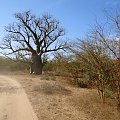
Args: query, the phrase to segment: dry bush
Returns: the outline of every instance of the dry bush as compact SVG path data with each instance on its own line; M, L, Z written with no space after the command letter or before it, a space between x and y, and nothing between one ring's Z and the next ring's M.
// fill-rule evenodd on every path
M0 57L0 71L3 71L1 72L6 71L21 71L28 72L28 66L26 64L18 62L15 62L9 59L2 57Z

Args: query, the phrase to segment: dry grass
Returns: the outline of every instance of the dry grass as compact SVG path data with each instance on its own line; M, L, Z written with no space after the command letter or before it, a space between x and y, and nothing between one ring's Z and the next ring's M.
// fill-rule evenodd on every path
M38 76L22 74L22 75L17 74L15 75L8 75L13 78L14 78L20 82L26 91L35 111L36 112L39 119L40 120L119 120L119 116L117 114L116 109L114 105L109 103L104 105L102 104L99 98L96 90L84 89L79 88L70 86L64 79L57 78L52 80L52 78L48 79L47 80L45 76Z

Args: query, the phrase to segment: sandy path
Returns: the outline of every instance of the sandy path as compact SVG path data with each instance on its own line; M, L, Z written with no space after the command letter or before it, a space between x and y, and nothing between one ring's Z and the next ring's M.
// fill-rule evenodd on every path
M0 75L0 120L38 120L34 112L33 111L33 110L29 101L23 89L19 83L14 80L9 78L5 76Z

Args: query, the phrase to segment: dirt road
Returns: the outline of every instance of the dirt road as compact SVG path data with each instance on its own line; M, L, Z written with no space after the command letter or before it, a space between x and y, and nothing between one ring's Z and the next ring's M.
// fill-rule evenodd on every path
M33 110L29 101L26 94L20 84L14 80L9 78L5 76L0 75L0 120L38 120L34 112L33 111Z

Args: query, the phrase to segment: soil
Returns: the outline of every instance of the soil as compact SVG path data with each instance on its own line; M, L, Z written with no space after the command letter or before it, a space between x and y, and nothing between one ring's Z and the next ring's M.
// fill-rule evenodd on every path
M33 111L32 107L27 97L27 96L22 87L18 82L12 79L11 79L8 77L0 75L0 120L38 120L34 112Z
M65 78L52 76L46 76L42 75L42 76L29 75L21 73L14 73L16 74L11 73L7 75L11 79L13 79L20 83L26 92L29 99L38 118L38 120L119 120L119 118L115 105L111 102L105 103L107 104L102 104L97 92L95 89L79 88L69 84L69 79L66 80Z

